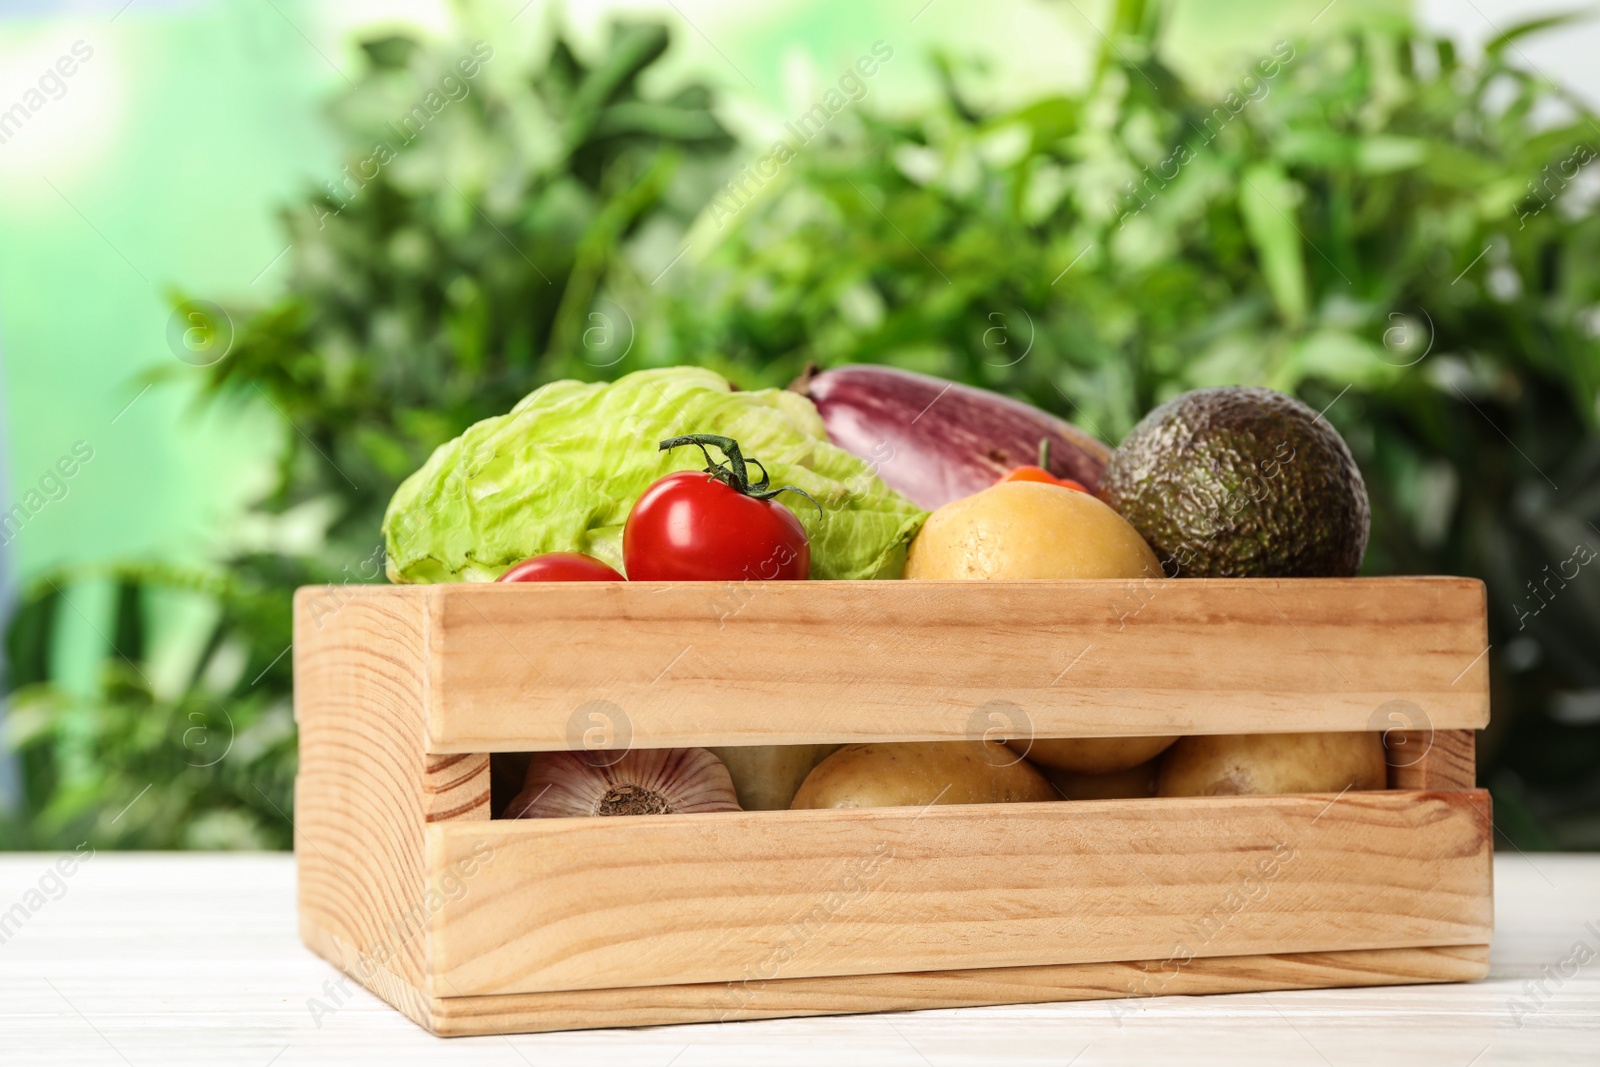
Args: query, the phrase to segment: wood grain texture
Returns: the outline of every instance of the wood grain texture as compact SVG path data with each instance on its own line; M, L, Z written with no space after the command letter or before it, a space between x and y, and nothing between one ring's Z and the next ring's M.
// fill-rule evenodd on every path
M358 948L319 926L302 912L300 919L299 932L303 944L356 980L367 989L420 1026L433 1029L433 1000L414 985L391 970L378 964L367 950Z
M640 746L836 743L872 740L937 740L976 736L991 723L983 709L999 707L1037 737L1373 729L1380 709L1397 701L1418 707L1438 729L1479 728L1488 721L1485 593L1476 580L1440 578L1379 579L967 582L780 582L743 586L697 583L443 585L402 590L430 602L427 745L436 754L578 747L585 717L598 710Z
M424 814L427 822L460 821L481 821L490 819L491 784L489 755L485 754L434 755L426 757L423 787Z
M1482 792L1381 793L1198 798L855 810L767 812L450 824L428 828L428 857L433 870L467 860L487 842L493 855L465 894L432 916L428 956L440 990L477 995L798 977L1148 959L1176 952L1208 956L1486 943L1491 930L1489 824Z
M1012 1004L1033 1004L1160 995L1191 995L1480 980L1488 973L1488 945L1198 958L1178 967L1170 959L858 976L778 979L748 989L737 984L665 985L644 988L437 998L417 1006L412 1018L442 1036L585 1029Z
M397 590L373 588L356 590L301 589L295 597L295 715L299 729L299 767L296 782L296 851L299 861L298 893L302 934L313 949L339 944L357 955L332 961L351 974L378 967L419 988L424 980L422 905L424 894L424 766L421 713L424 699L417 665L426 649L422 599ZM318 929L329 936L313 943Z
M1395 731L1385 736L1390 772L1390 787L1394 789L1419 790L1469 790L1476 786L1475 730L1420 730L1416 731Z

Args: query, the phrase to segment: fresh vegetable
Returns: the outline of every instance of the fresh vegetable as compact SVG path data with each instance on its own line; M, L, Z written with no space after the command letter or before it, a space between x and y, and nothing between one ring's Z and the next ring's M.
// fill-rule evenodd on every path
M1114 578L1162 577L1156 556L1127 522L1094 496L1057 486L1031 482L1004 482L942 507L932 514L911 547L905 571L906 578L947 579Z
M1385 789L1387 769L1381 734L1340 732L1336 733L1311 733L1192 736L1181 739L1162 758L1157 791L1162 796L1257 795Z
M631 580L705 581L792 580L809 577L810 556L806 533L796 516L773 497L787 491L809 500L809 495L793 486L771 487L769 474L757 459L746 460L736 440L715 435L695 434L663 440L658 447L664 452L687 445L698 445L706 456L706 470L674 472L651 485L637 501L626 520L623 538L624 565ZM751 483L747 463L762 469L760 482ZM707 446L723 451L724 462L713 461Z
M498 582L589 581L623 581L623 575L599 560L583 554L570 552L552 552L532 557L514 565L499 576Z
M1169 575L1200 577L1347 577L1359 572L1368 540L1370 515L1364 480L1345 442L1320 414L1296 398L1264 388L1232 387L1190 391L1154 409L1128 434L1106 470L1100 494L1138 529L1159 555Z
M1000 482L1038 482L1058 486L1079 492L1089 492L1084 486L1071 479L1058 478L1041 467L1029 465L1012 469L999 479Z
M613 763L603 763L578 752L538 752L531 757L522 792L507 805L506 818L639 815L739 810L731 779L723 764L704 748L631 750Z
M1151 760L1179 739L1175 736L1159 736L1143 737L1127 737L1018 739L1006 742L1012 749L1036 765L1070 773L1095 775L1123 771Z
M792 801L791 808L858 808L892 806L1042 801L1059 799L1041 773L1001 745L980 741L851 744L823 760L807 777Z
M436 450L423 467L404 482L391 501L383 524L391 582L489 581L517 560L552 551L578 551L621 568L623 523L638 497L654 482L673 471L698 466L688 453L660 453L647 445L691 426L732 437L761 458L775 483L793 485L807 492L821 507L796 509L809 543L812 579L899 578L907 546L925 514L882 483L868 465L828 442L818 411L805 398L786 390L734 391L726 380L705 368L682 367L636 372L611 383L554 382L528 395L508 414L484 420Z
M783 810L788 808L797 790L812 770L824 759L843 746L836 744L800 744L802 745L712 747L708 750L721 759L729 772L742 810Z
M1010 470L1035 455L1042 438L1050 443L1049 473L1094 490L1110 457L1110 448L1064 421L1026 403L985 390L885 366L850 365L823 371L812 369L792 386L815 402L833 442L871 464L885 483L920 506L931 510L989 487Z
M1049 438L1041 438L1037 464L1020 466L1009 471L999 479L1000 482L1023 481L1038 482L1060 486L1081 492L1089 492L1081 483L1069 478L1059 478L1049 472Z

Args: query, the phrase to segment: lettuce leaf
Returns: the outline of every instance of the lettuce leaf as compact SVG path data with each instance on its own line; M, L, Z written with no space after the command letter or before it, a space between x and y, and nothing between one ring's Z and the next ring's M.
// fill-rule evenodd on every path
M899 578L908 544L927 515L881 482L868 464L829 443L820 417L809 400L788 390L735 391L723 377L702 368L682 367L637 372L610 383L553 382L528 395L507 415L483 420L439 448L394 494L384 520L388 577L394 582L492 581L513 562L550 551L583 551L621 570L621 533L633 501L654 481L673 471L704 468L704 456L694 447L658 452L657 442L684 433L713 433L735 438L746 456L762 461L776 485L794 485L811 494L823 512L791 493L776 498L795 513L809 536L813 579Z

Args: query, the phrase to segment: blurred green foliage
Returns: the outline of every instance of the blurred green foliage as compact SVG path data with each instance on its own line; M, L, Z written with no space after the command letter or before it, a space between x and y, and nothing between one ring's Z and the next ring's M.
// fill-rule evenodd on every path
M598 378L663 363L705 362L749 385L781 384L809 363L886 362L1005 389L1115 442L1153 404L1191 387L1259 383L1300 394L1341 429L1366 473L1375 519L1366 572L1480 575L1489 584L1495 712L1480 760L1503 829L1520 848L1600 848L1600 583L1561 569L1581 543L1599 547L1600 234L1585 167L1600 145L1600 129L1585 106L1516 63L1516 29L1467 62L1447 43L1399 26L1265 46L1222 95L1197 89L1163 60L1159 8L1123 0L1088 90L989 112L962 89L979 75L954 58L938 59L945 97L914 117L848 107L767 181L719 189L734 161L702 87L660 99L640 94L638 76L667 45L660 26L619 24L606 54L588 66L561 42L525 70L491 58L471 88L352 197L315 195L286 214L295 270L283 301L246 316L234 352L210 371L215 402L270 400L287 419L281 469L264 514L316 528L303 545L270 540L203 577L118 568L113 654L94 693L70 695L51 679L49 651L73 574L37 582L12 630L15 741L25 762L29 809L0 828L5 843L182 846L287 842L293 756L287 709L289 591L299 583L374 579L378 518L392 488L438 444L554 377ZM355 162L466 50L392 39L368 43L369 70L333 110ZM188 678L166 689L145 679L140 621L149 599L177 586L207 597L216 620ZM215 706L232 717L233 752L210 768L181 731L216 718ZM146 780L152 794L111 823ZM696 254L660 273L686 245Z
M1240 382L1297 393L1330 419L1351 443L1373 498L1373 537L1363 573L1478 575L1489 586L1493 721L1481 750L1480 774L1495 791L1501 823L1522 847L1600 847L1600 582L1578 572L1580 544L1600 554L1600 441L1595 432L1600 376L1600 225L1589 164L1600 150L1600 127L1583 104L1514 62L1517 37L1547 22L1509 31L1468 66L1447 41L1380 29L1313 43L1278 42L1243 60L1230 91L1201 95L1160 58L1159 9L1125 1L1090 91L989 115L964 99L952 64L944 106L904 120L859 113L830 144L808 148L740 211L715 211L726 233L695 279L699 292L675 305L683 358L703 351L781 382L809 363L886 362L991 386L1059 412L1114 443L1153 405L1187 389Z
M35 583L9 630L11 702L5 725L7 740L21 755L28 808L0 822L0 846L39 849L69 848L84 840L125 848L283 848L292 841L289 820L296 757L295 732L287 678L250 684L251 678L283 668L289 658L271 662L289 646L290 620L279 592L253 577L197 573L160 566L126 565L47 575ZM91 691L83 693L53 681L51 654L64 616L81 610L70 590L99 580L112 585L111 627L102 633L110 649ZM203 643L177 672L164 670L153 653L149 621L153 598L196 597L210 607Z
M229 308L238 336L228 357L208 368L206 395L213 405L269 403L285 420L278 473L251 543L202 574L136 565L45 574L30 583L8 635L11 705L6 734L21 759L26 807L0 818L0 848L49 848L90 838L99 847L289 847L294 767L290 593L300 584L369 581L382 575L380 520L393 489L436 447L486 415L503 413L539 382L575 374L592 377L633 339L619 330L581 344L600 287L646 289L627 257L635 243L671 242L706 201L732 140L712 114L707 89L691 84L663 98L641 93L639 78L668 48L668 31L657 24L618 23L598 60L587 64L560 37L531 65L466 42L433 45L397 36L364 42L367 66L356 85L333 102L330 117L348 144L347 166L282 214L293 266L285 297L265 309ZM110 651L90 692L76 693L53 676L63 621L79 604L73 590L111 581L115 587L111 627L91 621ZM202 599L207 623L196 647L158 664L147 639L157 603Z

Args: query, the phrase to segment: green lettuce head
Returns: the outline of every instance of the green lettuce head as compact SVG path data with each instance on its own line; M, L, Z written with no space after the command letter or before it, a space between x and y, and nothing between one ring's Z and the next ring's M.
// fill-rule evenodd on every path
M795 513L809 535L813 579L899 578L909 543L926 514L881 482L867 463L829 443L820 417L809 399L785 390L735 391L719 374L696 367L640 371L608 384L556 381L529 394L508 414L481 421L438 449L394 494L384 520L388 577L395 582L492 581L516 561L545 552L574 551L592 555L621 570L621 530L635 501L649 485L670 472L704 467L704 457L695 447L659 452L658 441L683 434L708 432L736 439L746 455L764 463L775 485L794 485L812 495L822 512L792 493L778 499Z

